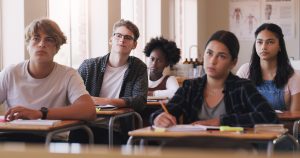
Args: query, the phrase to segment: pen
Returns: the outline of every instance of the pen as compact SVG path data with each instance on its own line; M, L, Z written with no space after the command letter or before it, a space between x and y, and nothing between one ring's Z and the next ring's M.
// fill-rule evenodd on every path
M162 103L164 102L160 100L159 102L161 106L164 111L165 112L169 114L170 114L167 109L164 103Z

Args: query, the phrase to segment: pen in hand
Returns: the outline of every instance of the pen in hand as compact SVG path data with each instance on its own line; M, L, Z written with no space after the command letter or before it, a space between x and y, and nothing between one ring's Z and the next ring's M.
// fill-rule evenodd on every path
M164 103L162 103L164 102L160 100L159 102L161 106L165 113L166 112L168 114L170 114L167 109Z

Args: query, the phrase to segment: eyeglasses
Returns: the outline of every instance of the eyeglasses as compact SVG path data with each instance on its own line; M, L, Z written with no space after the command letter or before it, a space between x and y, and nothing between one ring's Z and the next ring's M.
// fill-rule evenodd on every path
M51 37L48 37L42 38L38 36L33 36L31 39L31 41L35 44L37 44L41 42L42 40L44 43L44 44L49 46L50 44L52 46L56 44L56 42L55 38Z
M118 40L122 39L122 38L126 41L133 41L134 39L135 38L129 35L124 35L120 33L114 33L113 36Z

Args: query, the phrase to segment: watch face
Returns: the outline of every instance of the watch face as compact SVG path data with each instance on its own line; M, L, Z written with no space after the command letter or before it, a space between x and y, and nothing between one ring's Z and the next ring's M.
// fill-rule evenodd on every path
M40 119L46 119L47 118L48 108L44 107L43 106L40 110L42 113L42 118Z

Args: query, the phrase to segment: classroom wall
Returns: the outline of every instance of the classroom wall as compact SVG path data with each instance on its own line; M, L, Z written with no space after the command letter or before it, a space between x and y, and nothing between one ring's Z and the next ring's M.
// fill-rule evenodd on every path
M206 16L206 20L204 17L200 17L198 22L200 23L198 37L199 35L199 44L203 49L204 45L200 43L204 42L204 44L211 34L220 29L229 30L229 0L201 0L198 6L199 9L198 14L202 14ZM299 38L299 26L300 17L299 15L300 5L299 1L295 1L296 3L295 8L296 12L295 21L295 37L291 39L286 39L286 45L289 57L296 59L294 60L299 60L299 53L300 55L299 46L300 41ZM254 41L254 34L253 36L253 40L240 40L240 49L239 60L236 66L233 71L237 71L241 64L249 62L251 55L252 48ZM200 24L204 22L206 24Z
M8 16L2 16L3 26L3 42L2 51L4 52L3 57L3 65L5 66L23 61L24 59L28 59L28 53L23 50L25 50L24 41L24 30L19 31L15 27L24 26L37 17L42 17L47 15L47 0L2 0L2 12L5 12L9 14L20 14L19 18L11 18ZM206 41L213 32L222 29L229 30L229 0L200 0L197 2L198 8L198 28L197 32L198 46L198 56L202 57ZM103 12L103 8L107 8L106 14L110 16L106 19L102 18L102 14L97 14L99 17L91 17L93 26L95 26L89 29L94 33L92 33L90 49L90 56L97 56L104 52L99 52L99 47L104 47L108 49L109 45L107 40L100 42L102 45L99 44L99 36L103 35L108 37L112 31L112 26L115 21L120 18L120 10L111 8L120 8L119 0L105 0L105 5L97 6L104 1L91 0L92 7L91 12L102 10ZM162 25L161 28L161 32L165 37L173 39L174 37L173 30L174 32L174 19L170 19L170 14L174 14L174 10L165 9L171 4L171 0L162 0L161 4L162 10L161 9L163 15L159 21ZM299 35L299 27L300 15L299 17L300 2L296 1L295 10L296 8L295 31L296 33L294 38L286 40L286 43L289 56L299 60L299 42L300 44ZM249 61L254 40L240 40L241 49L240 50L239 60L237 65L234 70L235 72L239 67L240 65ZM108 21L108 25L103 28L99 28L102 20ZM22 17L22 12L25 12L25 18ZM12 53L16 53L16 55L11 55ZM12 7L17 9L11 9ZM13 42L7 42L9 41L15 41Z

